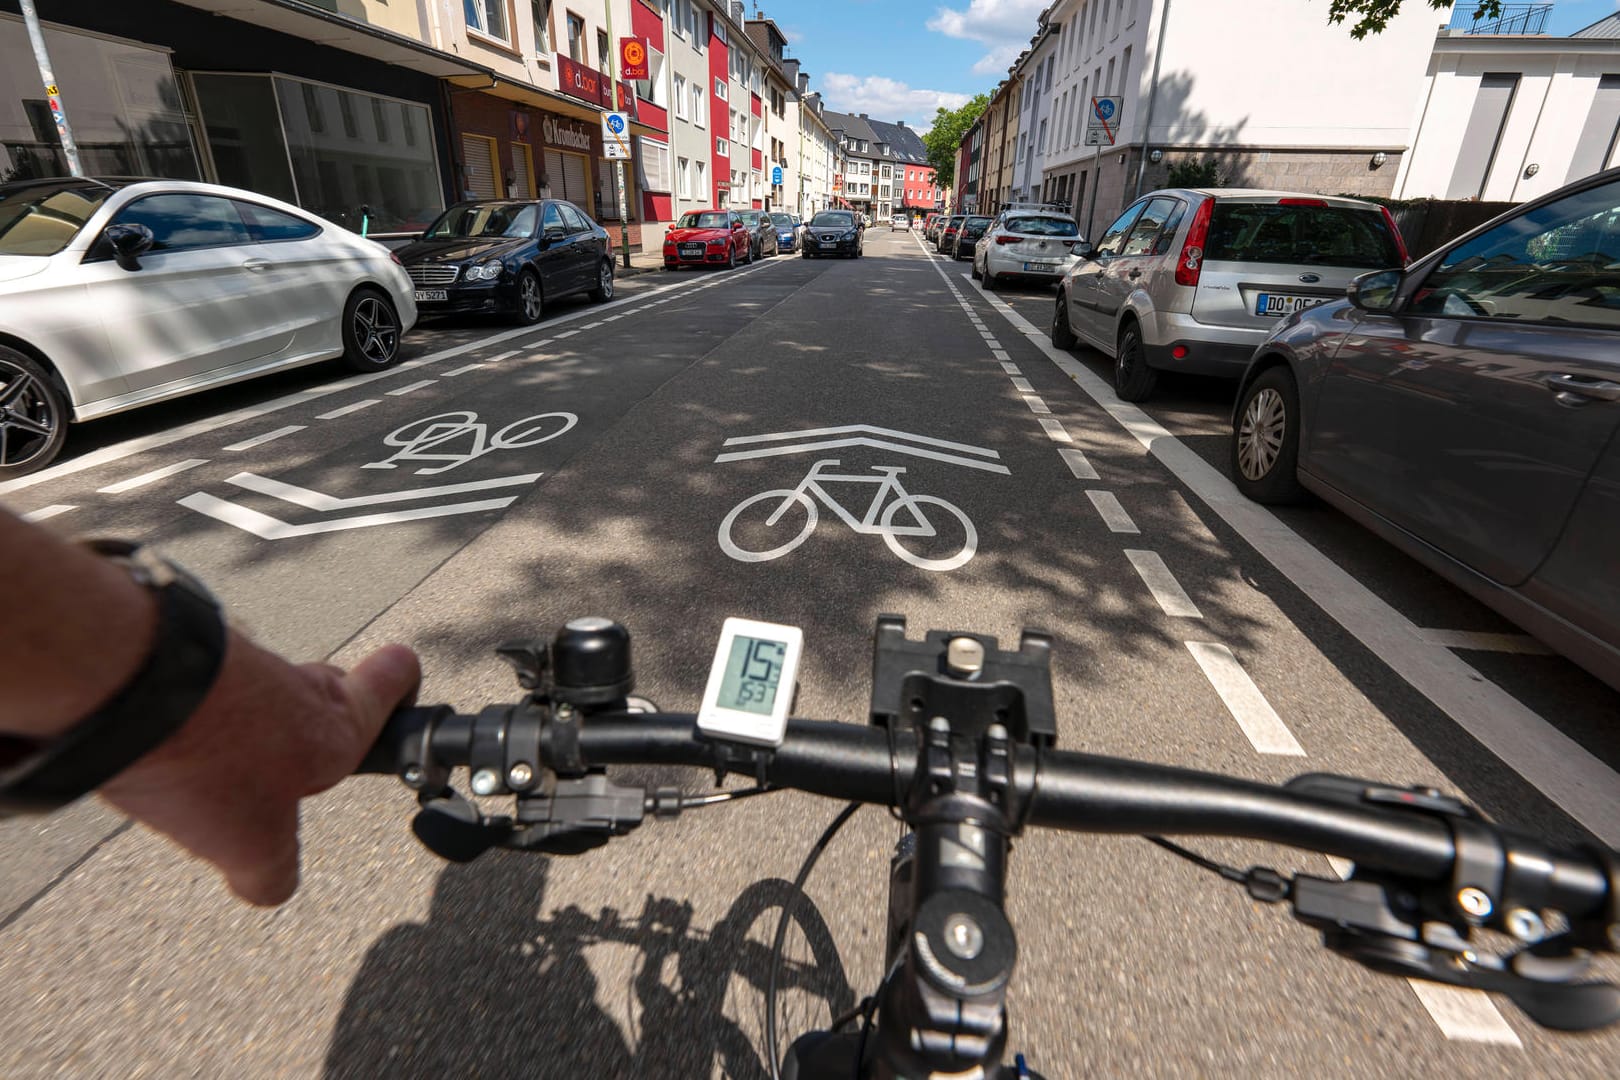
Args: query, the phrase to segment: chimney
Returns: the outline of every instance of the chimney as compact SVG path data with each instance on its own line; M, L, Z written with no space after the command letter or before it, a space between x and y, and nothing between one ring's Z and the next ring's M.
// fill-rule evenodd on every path
M858 114L859 118L865 121L869 121L869 116L865 113Z
M802 96L807 94L810 80L809 74L801 71L798 75L798 86L799 92Z
M745 21L745 5L739 0L733 0L730 4L730 12L732 20L736 25L741 26Z

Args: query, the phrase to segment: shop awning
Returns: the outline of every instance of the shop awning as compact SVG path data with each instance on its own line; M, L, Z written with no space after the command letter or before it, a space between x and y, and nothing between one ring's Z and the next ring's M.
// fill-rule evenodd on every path
M456 76L494 78L494 72L399 33L366 24L299 0L177 0L185 5L306 40L439 78Z
M446 81L459 88L475 90L521 104L596 124L601 122L603 110L596 105L553 91L495 77L453 76ZM632 119L630 124L631 134L648 136L661 140L669 138L667 133Z

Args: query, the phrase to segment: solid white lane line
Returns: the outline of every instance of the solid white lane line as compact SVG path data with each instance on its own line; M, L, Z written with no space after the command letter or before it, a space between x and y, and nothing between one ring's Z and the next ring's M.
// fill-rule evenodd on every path
M474 362L442 373L442 377L448 378L457 376L489 366L490 361L484 362Z
M1073 443L1072 438L1060 422L1054 419L1041 419L1040 424L1050 438L1057 442L1064 443Z
M289 425L247 440L225 446L224 451L240 451L249 449L306 429L304 425Z
M1201 613L1158 554L1148 550L1126 549L1125 554L1162 610L1169 616L1202 619Z
M111 494L118 494L139 488L161 480L206 463L208 459L189 459L145 473L98 489L98 493Z
M1028 380L1022 377L1015 377L1010 380L1015 389L1022 393L1033 393L1034 389Z
M22 515L23 520L29 522L39 522L76 509L75 505L53 504Z
M1231 714L1256 750L1261 753L1305 757L1303 749L1229 649L1224 644L1189 641L1185 644Z
M1023 400L1035 415L1050 415L1051 411L1050 407L1038 396L1031 394L1023 396Z
M326 420L335 419L364 409L380 403L380 399L367 399L318 415L315 419Z
M1553 655L1552 651L1529 635L1514 633L1477 632L1422 628L1418 630L1419 638L1428 644L1457 649L1498 652L1530 655Z
M1001 366L1007 374L1016 376L1020 374L1020 370L1017 365L1005 360L1001 362ZM1002 355L1007 355L1003 353Z
M408 385L390 390L386 392L388 396L400 396L408 394L420 389L433 385L439 380L436 379L425 379Z
M1620 848L1620 774L1444 647L1424 644L1418 626L1280 521L1270 510L1241 496L1231 481L1139 408L1119 400L1105 381L1053 347L1028 321L994 295L984 294L987 302L1017 328L1030 331L1031 344L1050 359L1156 459L1301 592L1457 725L1605 844Z
M1101 518L1112 532L1128 534L1140 534L1139 529L1113 493L1101 490L1087 490L1086 494Z
M1063 448L1058 451L1065 463L1076 478L1083 480L1099 480L1099 476L1082 451L1077 449Z

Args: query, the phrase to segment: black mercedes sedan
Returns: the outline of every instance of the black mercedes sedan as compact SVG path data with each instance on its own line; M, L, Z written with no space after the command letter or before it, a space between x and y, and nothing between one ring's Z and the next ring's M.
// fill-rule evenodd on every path
M862 253L864 229L857 214L848 210L824 210L816 213L805 228L802 241L804 258L814 258L823 255L844 255L850 257L859 257Z
M503 313L528 326L539 321L547 304L574 293L588 292L594 301L610 300L614 294L614 270L608 233L579 208L564 200L488 201L463 203L450 207L417 240L396 252L414 283L417 307L422 317L455 313Z

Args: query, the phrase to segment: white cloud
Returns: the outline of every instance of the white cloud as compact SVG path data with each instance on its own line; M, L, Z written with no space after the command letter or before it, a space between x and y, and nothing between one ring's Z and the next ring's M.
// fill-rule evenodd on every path
M1001 75L1027 44L1038 28L1039 14L1049 5L1049 0L970 0L966 9L940 7L926 25L929 29L957 39L977 42L987 47L986 55L974 64L971 70L978 75Z
M818 80L828 106L836 111L855 114L865 113L875 119L887 122L904 121L920 132L927 131L938 108L957 109L969 100L969 94L913 88L904 83L882 76L866 76L829 72Z

